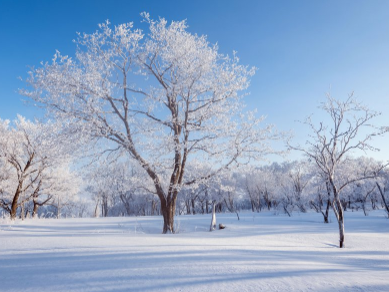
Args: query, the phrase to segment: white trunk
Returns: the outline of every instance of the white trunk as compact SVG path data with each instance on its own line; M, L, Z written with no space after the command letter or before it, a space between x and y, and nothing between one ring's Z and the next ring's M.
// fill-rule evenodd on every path
M213 201L212 206L212 219L210 227L210 231L211 231L215 230L216 226L216 217L215 208L215 204Z

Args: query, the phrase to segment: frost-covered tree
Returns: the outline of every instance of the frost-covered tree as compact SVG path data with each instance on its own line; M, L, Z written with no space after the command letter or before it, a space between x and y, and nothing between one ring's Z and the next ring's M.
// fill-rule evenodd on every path
M43 173L41 186L37 194L33 198L33 216L38 215L37 208L46 205L52 206L55 213L56 218L61 218L63 214L69 214L77 216L79 214L73 214L73 210L85 208L81 199L77 195L79 196L82 183L79 173L71 170L69 164L63 162L62 164L55 167L46 168Z
M101 214L102 217L113 216L150 215L154 215L159 214L159 209L157 205L157 198L154 192L153 186L148 179L145 179L143 170L137 165L132 163L122 157L121 159L102 159L90 165L85 176L85 180L87 180L87 191L91 194L94 201L95 216L97 217Z
M239 221L239 206L238 202L242 199L244 193L243 189L242 178L240 173L236 172L230 173L232 172L226 172L220 177L219 190L219 197L225 205L227 210L232 213L236 213L238 219Z
M280 165L275 174L277 183L279 187L277 189L280 206L288 216L291 216L292 212L296 209L301 212L306 212L307 198L307 194L306 189L309 182L312 176L307 172L307 166L305 161L295 161L293 162L286 162Z
M277 186L278 182L276 177L279 166L276 162L269 166L263 166L259 168L249 169L244 170L245 178L244 182L242 182L244 190L248 196L251 204L252 210L258 212L265 208L269 210L277 205L276 195L277 191Z
M240 65L235 52L232 57L219 53L216 45L209 44L205 36L188 33L186 21L168 23L164 18L154 21L145 12L142 17L150 29L147 34L133 27L133 22L111 27L109 22L100 25L99 30L91 34L80 34L75 42L78 46L74 59L56 52L52 62L31 71L28 83L34 88L22 92L44 107L59 120L77 122L79 129L93 138L109 140L114 147L126 151L129 157L138 163L152 184L160 202L160 207L164 220L163 233L174 232L174 218L178 193L182 187L194 184L199 180L213 176L221 170L252 159L259 159L270 150L267 143L273 137L271 125L260 129L261 118L257 118L254 112L245 112L242 100L255 69ZM191 161L191 157L209 162L213 167L201 177L186 177L186 167Z
M332 208L338 221L340 240L340 248L344 248L344 210L341 199L341 192L350 184L369 178L374 178L382 166L377 169L366 169L351 177L348 174L341 171L341 167L349 154L356 150L364 151L371 150L378 150L370 144L372 139L376 136L386 133L389 129L388 127L377 127L370 123L379 113L372 111L365 106L359 103L350 95L345 101L337 100L328 95L326 101L322 103L320 107L330 118L329 123L321 122L316 126L309 116L304 123L312 130L306 147L288 145L295 150L302 151L309 159L315 163L321 176L325 179L332 197Z
M12 171L11 167L4 158L5 157L0 157L0 214L4 214L4 211L8 212L10 211L6 209L9 208L9 201L10 193L9 195L10 187L10 180ZM0 126L0 138L4 133L4 132Z
M20 116L12 123L6 121L0 120L0 160L7 173L6 186L3 183L3 188L0 200L2 208L8 212L11 219L15 219L19 208L22 219L26 213L25 206L27 202L32 201L43 204L37 200L43 189L47 189L47 184L50 176L49 169L59 167L64 160L68 158L67 152L70 148L66 147L76 143L61 141L60 136L60 129L57 124L51 123L42 123L37 121L33 122Z

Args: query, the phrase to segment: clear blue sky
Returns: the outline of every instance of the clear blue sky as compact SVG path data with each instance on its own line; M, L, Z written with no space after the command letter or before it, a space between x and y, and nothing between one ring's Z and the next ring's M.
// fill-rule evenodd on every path
M308 0L304 1L250 0L230 1L226 0L166 1L161 0L149 1L24 1L0 0L0 119L14 119L18 113L30 118L42 115L36 108L25 106L16 91L25 85L17 77L27 78L28 66L39 66L40 61L50 61L56 49L64 54L73 55L76 49L72 41L76 35L76 31L90 33L96 30L98 24L108 19L114 24L133 21L136 27L140 25L140 12L147 11L155 18L161 16L169 20L187 19L191 33L206 34L211 43L217 42L223 54L237 50L242 63L259 68L250 87L251 94L246 100L249 106L258 108L258 112L268 116L267 122L276 124L280 130L294 129L296 141L304 141L307 132L296 121L314 112L317 119L322 119L316 107L330 89L335 98L344 98L353 90L356 97L372 108L383 113L376 123L389 125L389 1L362 1L354 0L330 1ZM389 137L377 139L375 145L381 148L381 153L372 155L379 159L389 160Z

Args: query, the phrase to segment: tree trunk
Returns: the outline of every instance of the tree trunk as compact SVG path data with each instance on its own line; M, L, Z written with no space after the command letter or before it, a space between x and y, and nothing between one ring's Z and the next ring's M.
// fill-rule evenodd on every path
M373 210L376 210L376 203L375 199L371 198L371 205Z
M157 212L157 204L155 200L153 198L152 203L152 212L151 210L152 213L151 214L152 216L156 214Z
M335 198L333 204L333 209L338 222L339 232L339 247L342 248L344 247L344 242L345 238L344 231L344 212L342 204L337 194L336 193Z
M18 204L18 202L20 195L22 187L22 185L20 182L19 184L16 191L11 205L11 209L10 214L11 220L15 220L16 219Z
M192 214L195 215L196 214L195 205L195 199L192 198L191 200L192 210Z
M385 207L388 214L389 217L389 207L386 201L384 193L385 193L385 188L383 191L381 188L379 184L378 183L377 181L376 184L378 188L382 198L382 203L383 201L384 207Z
M191 214L189 200L185 200L186 213L187 215Z
M342 248L344 247L344 238L345 240L344 231L344 217L343 210L342 206L340 207L339 218L338 222L339 228L340 242L339 247Z
M99 204L99 200L98 202L97 200L94 212L94 216L95 218L99 217L99 211L98 213L99 209L98 211Z
M58 197L57 211L57 219L60 219L61 211L60 201Z
M25 205L23 201L22 202L20 205L21 208L20 217L24 222L25 216L25 212L24 214L25 210Z
M362 208L365 216L368 216L365 203L366 203L365 200L362 200L361 205L362 203Z
M37 218L38 214L38 210L39 206L37 202L34 200L33 201L33 207L32 218Z
M171 233L175 233L174 225L175 205L175 200L165 200L166 204L163 204L165 203L161 201L161 210L164 221L163 230L162 234Z
M212 218L210 227L210 231L211 231L215 230L216 226L216 215L215 208L215 204L213 201L212 206Z
M108 197L105 195L103 195L102 198L102 216L104 217L108 217Z
M255 212L254 204L254 200L252 199L250 199L252 212Z
M127 215L128 216L132 215L131 214L131 206L129 201L130 197L129 199L125 194L121 193L120 196L119 196L125 208Z
M25 210L25 218L29 218L29 209L27 205L27 208Z
M324 219L324 223L329 223L329 213L330 203L330 199L328 199L327 202L326 210L324 214L324 212L322 212Z
M287 206L283 205L284 212L290 217L291 217L291 215L289 211L287 210Z

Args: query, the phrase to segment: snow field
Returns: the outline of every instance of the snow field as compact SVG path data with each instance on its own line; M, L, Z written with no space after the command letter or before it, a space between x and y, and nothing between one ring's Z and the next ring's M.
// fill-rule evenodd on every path
M217 214L217 222L227 225L226 230L208 231L212 215L176 216L176 222L179 229L179 234L162 235L162 217L89 218L85 219L43 219L20 221L13 223L4 220L0 222L0 291L204 291L389 291L389 220L385 218L383 212L374 211L367 218L360 212L346 212L346 249L338 249L338 230L336 221L333 216L331 224L323 224L321 214L314 213L302 214L294 213L292 218L281 215L276 216L272 213L241 213L239 222L235 214Z

